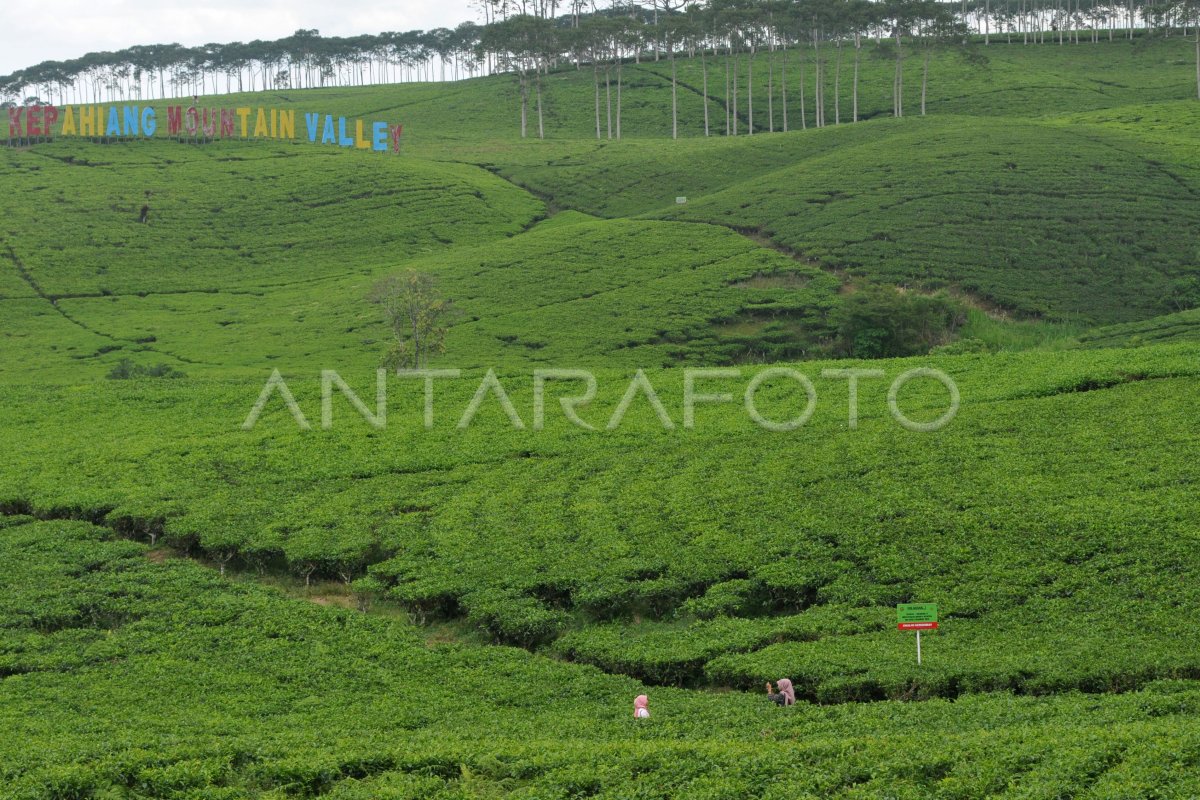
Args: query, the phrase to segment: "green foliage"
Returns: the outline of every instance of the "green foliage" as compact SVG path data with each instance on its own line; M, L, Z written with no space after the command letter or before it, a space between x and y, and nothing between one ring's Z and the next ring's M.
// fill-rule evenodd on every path
M1172 282L1195 274L1196 244L1183 218L1200 181L1162 172L1160 158L1180 158L1153 145L1103 129L1014 121L998 126L985 120L942 117L835 128L776 139L779 143L721 144L709 153L656 161L645 178L664 186L678 186L680 173L694 171L696 159L726 157L744 151L751 161L746 174L718 181L701 197L690 195L686 206L668 206L660 191L654 217L724 225L757 233L821 266L884 282L927 290L950 288L1029 317L1066 321L1118 322L1175 310L1169 300ZM563 178L585 185L622 179L607 163L563 173L541 172L545 177L530 185L554 195ZM775 150L775 168L757 176L754 162L771 152ZM584 203L584 211L602 210Z
M149 366L134 363L130 358L122 358L110 371L106 377L111 380L125 380L137 378L184 378L186 374L165 363Z
M875 703L775 708L760 691L713 693L651 688L652 719L635 724L628 714L632 697L647 690L635 681L505 648L425 645L417 630L393 619L295 602L261 586L231 583L184 559L152 564L139 544L109 540L107 531L77 521L26 522L0 530L0 724L10 735L0 738L0 777L7 797L28 798L98 797L207 798L311 796L335 798L600 797L707 797L834 798L1076 794L1098 786L1113 795L1189 796L1198 788L1190 765L1200 746L1194 723L1200 700L1195 681L1159 681L1132 692L1102 697L1071 692L1037 698L998 693L916 703ZM931 657L944 657L949 634L930 642Z
M864 358L900 357L928 353L932 347L945 344L965 321L964 310L943 294L932 296L901 292L885 287L864 287L844 298L834 314L840 350L851 357Z
M948 660L917 693L943 697L1007 686L1026 692L1137 687L1152 679L1186 675L1198 665L1175 644L1196 598L1188 588L1195 561L1185 547L1191 518L1191 386L1199 375L1194 344L1118 350L977 354L867 363L886 377L859 381L859 429L847 430L846 382L820 373L845 361L799 365L813 379L819 402L812 420L796 433L776 435L753 426L738 403L697 407L696 429L663 432L642 400L616 432L584 432L565 422L553 398L579 388L547 386L545 430L531 430L532 386L522 372L499 374L527 428L515 431L492 399L466 432L454 427L480 382L479 371L437 384L434 429L424 429L421 382L389 382L389 428L377 432L336 397L333 430L301 432L276 397L253 432L237 428L261 387L253 382L110 382L87 388L0 388L0 426L14 430L0 474L0 495L14 512L99 518L146 541L161 519L161 540L215 561L349 583L368 601L401 605L419 622L459 621L494 642L553 650L655 683L757 685L761 670L786 674L826 700L905 695L905 640L886 625L896 602L933 598L944 608ZM910 434L889 418L884 400L891 380L914 365L939 367L956 379L964 401L958 418L939 434ZM627 370L601 370L597 397L579 413L602 429L630 381ZM913 381L898 398L910 419L935 419L946 406L945 390L935 381ZM1029 636L1004 621L1035 609L1055 636L1032 640L1019 659L987 656ZM771 418L794 414L796 391L785 382L764 384L755 402ZM681 370L647 373L669 413L680 426ZM1136 646L1095 663L1083 654L1119 647L1113 632L1131 612L1144 619ZM315 374L288 380L307 417L319 419L319 379ZM741 392L753 370L738 379L697 385L701 391ZM87 420L74 436L62 435L59 418ZM859 675L858 689L836 688L849 673Z
M363 362L376 362L387 332L361 300L373 279L388 273L405 258L513 235L544 213L542 203L479 168L287 146L229 144L200 148L166 142L103 146L62 142L27 151L0 151L0 161L15 190L3 204L7 248L0 260L0 296L8 297L7 278L18 288L5 304L0 376L20 380L101 377L122 357L139 362L154 358L190 374L219 374L237 363L237 352L258 371L265 362L304 354L328 368L341 353L360 351ZM140 225L132 211L147 201L154 209L153 224Z
M1169 294L1168 301L1179 311L1188 310L1200 306L1200 276L1190 275L1173 280L1169 287Z
M622 797L753 798L1195 796L1200 667L1190 626L1199 613L1195 463L1196 309L1187 310L1198 262L1193 220L1200 175L1186 42L1005 48L996 36L985 72L946 52L931 55L929 119L887 120L892 63L862 54L860 123L837 125L811 130L780 134L782 94L768 113L762 75L781 80L782 53L764 48L755 58L754 136L701 138L700 60L678 58L681 141L670 141L668 61L622 64L623 141L594 141L591 70L566 64L542 77L547 130L557 140L517 142L512 75L453 84L295 91L269 102L406 119L405 153L395 158L268 143L93 145L67 141L0 153L7 188L0 265L0 432L0 795L19 797ZM362 299L380 277L410 269L432 276L461 311L435 364L465 371L437 385L433 429L425 430L421 382L388 380L388 429L373 429L335 392L332 429L321 428L320 370L334 368L370 407L387 329ZM819 400L807 425L782 435L754 426L739 402L756 363L782 361L811 377ZM935 435L904 431L887 412L888 385L903 371L928 365L947 371L962 390L959 416ZM571 426L554 401L583 387L548 381L545 429L534 429L531 369L589 367L599 390L578 412L596 431ZM916 668L911 636L894 630L895 602L938 601L943 621ZM300 431L276 395L253 431L240 426L273 367L284 374L313 430ZM494 367L525 424L517 430L490 397L469 430L455 428L486 367ZM667 432L640 396L617 431L603 431L637 367L645 369L676 427ZM694 429L683 427L683 366L736 365L737 377L704 377L698 391L730 393L731 401L698 404ZM936 419L948 402L940 383L917 379L897 399L912 420ZM277 584L324 583L358 610L318 607L253 582L261 574ZM784 379L763 384L755 402L770 419L793 417L805 395ZM886 377L860 379L857 428L849 424L846 380L821 373L848 367L882 370ZM805 702L782 711L761 697L762 682L788 676ZM112 371L187 373L180 381L101 380ZM708 56L710 110L718 121L722 58ZM789 125L798 127L798 59L789 51ZM654 717L635 725L629 700L648 690ZM847 59L839 97L843 122L849 107ZM912 88L921 53L904 63ZM261 94L221 101L255 106Z
M1069 322L1055 323L1037 319L1013 319L1010 315L997 311L986 311L979 308L967 308L966 322L959 331L960 341L939 348L938 352L953 353L961 341L965 347L977 347L969 342L982 342L989 351L998 352L1005 351L1014 352L1032 349L1060 349L1070 346L1074 337L1086 326Z
M392 347L384 358L381 366L394 370L405 368L418 369L427 366L430 355L444 353L445 347L446 324L454 317L456 310L451 301L439 296L434 277L410 270L403 274L384 277L372 287L367 299L381 308L385 321L395 340Z
M985 341L977 338L963 338L950 344L938 345L930 350L930 354L943 355L960 355L986 353L990 351L990 349Z
M1087 331L1078 336L1078 341L1082 346L1091 348L1108 347L1128 347L1175 341L1194 341L1200 338L1200 308L1154 318L1137 322L1108 326Z

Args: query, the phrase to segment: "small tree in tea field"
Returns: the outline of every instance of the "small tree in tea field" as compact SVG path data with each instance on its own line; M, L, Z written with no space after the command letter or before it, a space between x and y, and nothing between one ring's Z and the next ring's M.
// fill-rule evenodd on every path
M410 270L401 275L389 276L378 281L368 295L368 300L382 307L385 320L395 337L395 342L383 359L383 366L390 369L419 368L426 367L430 354L444 352L444 341L447 324L457 312L451 301L438 295L434 276Z

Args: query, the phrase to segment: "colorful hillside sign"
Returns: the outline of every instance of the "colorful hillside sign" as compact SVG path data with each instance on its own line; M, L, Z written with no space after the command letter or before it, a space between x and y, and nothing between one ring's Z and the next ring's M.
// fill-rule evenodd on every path
M936 604L928 603L920 603L918 604L897 604L897 611L898 629L902 631L911 630L916 631L917 664L921 665L921 631L938 629Z
M404 126L386 121L351 118L325 113L299 111L295 108L261 107L202 107L198 97L192 105L88 105L10 107L7 111L9 145L24 145L70 137L107 141L145 140L160 137L198 143L219 140L264 140L318 144L376 152L399 152ZM165 121L159 114L165 109Z

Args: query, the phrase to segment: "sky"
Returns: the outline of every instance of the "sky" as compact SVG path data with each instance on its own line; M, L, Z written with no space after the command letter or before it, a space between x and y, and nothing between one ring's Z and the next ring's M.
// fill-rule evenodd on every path
M324 35L338 36L454 26L463 21L481 21L478 6L468 0L351 0L345 3L334 0L201 0L186 3L175 0L55 0L25 4L16 0L0 0L0 76L43 61L76 58L88 52L119 50L133 45L177 42L188 47L207 43L282 38L299 29L317 29Z

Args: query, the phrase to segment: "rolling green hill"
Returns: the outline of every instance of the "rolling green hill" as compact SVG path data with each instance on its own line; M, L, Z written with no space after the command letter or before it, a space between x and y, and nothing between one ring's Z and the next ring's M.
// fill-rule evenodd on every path
M737 693L713 694L667 689L653 691L651 724L636 725L626 710L636 682L512 650L426 643L403 623L296 602L254 585L233 584L186 562L150 563L140 545L107 541L106 532L85 524L0 518L5 651L0 657L0 718L9 734L0 741L0 777L6 797L92 796L417 798L520 797L800 797L1052 796L1085 788L1093 796L1131 796L1152 792L1181 797L1196 792L1194 719L1200 696L1190 682L1158 682L1138 692L1104 698L1070 693L1046 699L995 695L903 704L801 705L780 714Z
M1092 348L1115 347L1132 347L1156 343L1194 340L1200 337L1200 310L1191 310L1135 322L1093 329L1079 335L1079 341L1083 346Z
M1135 319L1167 311L1172 282L1196 274L1198 239L1189 226L1200 196L1191 151L1164 145L1151 126L1047 123L934 117L822 129L808 133L679 144L642 142L608 146L545 165L507 167L504 172L556 203L605 215L637 214L723 225L754 234L823 267L886 282L931 288L954 287L1021 315L1102 323ZM1187 120L1194 104L1178 104L1172 110Z
M650 373L677 430L664 431L643 402L616 431L584 431L570 425L550 401L545 430L533 430L530 380L515 370L502 379L527 430L515 430L493 402L465 432L456 428L483 374L442 382L433 431L422 428L421 383L392 379L387 431L374 431L341 399L329 431L302 432L278 400L251 434L239 427L257 396L256 386L168 381L158 385L100 386L87 393L27 387L3 393L6 428L25 420L0 479L0 497L11 510L92 519L214 559L334 580L371 574L382 593L424 619L461 619L496 641L533 647L549 644L566 656L659 683L755 686L761 660L800 644L785 668L816 699L845 700L999 689L1133 687L1151 678L1191 675L1200 665L1174 646L1197 598L1189 578L1129 598L1130 587L1165 569L1184 577L1191 568L1190 459L1200 442L1186 423L1200 370L1189 345L1153 349L930 359L876 363L887 379L862 382L860 428L848 430L845 379L820 378L822 364L802 367L815 379L818 401L812 421L792 434L771 433L755 426L737 403L698 409L695 430L682 430L682 376L677 370ZM932 363L952 374L966 400L952 427L935 435L906 432L886 414L885 386L905 369ZM937 596L957 636L947 641L953 663L916 672L903 658L904 644L887 625L893 604L924 596ZM628 384L628 372L599 374L602 390L582 419L603 429ZM934 419L945 406L944 391L935 385L905 394L908 416ZM757 402L770 419L795 414L796 393L776 380ZM316 371L289 381L307 418L318 425L320 404ZM104 438L54 435L63 416L108 432ZM1135 648L1110 636L1128 613L1140 619ZM706 390L732 389L739 398L755 367L738 379L707 379ZM1044 641L1019 632L1028 613L1046 630ZM844 659L863 660L853 684L845 686ZM363 372L344 373L361 396L370 396ZM1016 635L1025 642L1019 653L996 657ZM1077 659L1099 647L1117 649L1111 657ZM1059 636L1075 641L1076 651L1058 647Z
M1200 166L1186 42L989 48L986 69L940 54L931 67L929 117L884 120L891 62L863 54L862 123L774 134L757 98L754 136L702 138L698 61L680 59L685 139L670 141L665 62L623 65L624 141L594 140L592 74L565 66L546 77L549 141L518 140L511 78L217 98L214 104L266 103L404 119L407 140L399 157L266 142L100 144L66 140L0 154L0 434L0 731L0 798L935 797L1189 797L1198 793L1200 666L1191 625L1200 610L1195 405L1200 369L1194 290L1200 274ZM432 275L459 311L432 366L463 372L437 381L431 427L420 380L387 376L386 428L373 427L336 388L324 408L321 370L336 370L369 412L389 333L365 296L376 279L411 268ZM959 319L901 359L841 360L849 310L878 298L947 303ZM889 385L912 368L942 369L961 393L957 416L936 433L905 429L889 411ZM755 425L742 401L752 377L766 368L799 371L812 380L812 418L784 433ZM915 665L912 637L893 628L896 602L938 602L942 621ZM775 421L802 413L806 391L778 370L755 395L758 412ZM936 420L949 403L942 384L915 379L893 398L913 421ZM590 370L598 385L571 425L556 399L585 391L578 373L549 379L539 407L533 370ZM276 393L251 431L243 426L273 369L285 378L308 427L302 430ZM761 696L764 681L793 678L801 703L779 710ZM669 424L638 394L618 418L632 379L643 368ZM698 379L694 425L685 417L686 367L725 367ZM187 375L120 379L122 359ZM514 406L515 423L481 382L491 367ZM852 424L844 369L865 369ZM637 693L649 692L653 718L635 725L628 706ZM760 53L755 80L781 65Z
M405 259L442 249L515 235L545 214L540 201L476 167L359 156L312 148L274 146L191 148L165 142L106 147L62 142L29 150L0 152L13 192L5 206L0 298L6 318L0 373L12 380L95 378L120 357L155 358L201 370L235 365L213 353L230 353L238 342L255 341L254 364L293 353L295 324L314 316L305 329L305 352L334 324L341 339L332 345L344 350L349 330L365 315L357 312L371 280ZM344 310L331 321L320 299L341 295ZM150 210L147 223L139 222L142 207Z
M597 357L649 364L724 363L753 356L790 357L828 352L835 286L851 278L952 293L995 314L1063 321L1075 327L1148 318L1177 307L1179 285L1195 279L1198 242L1189 225L1197 189L1185 147L1187 129L1132 122L991 123L943 116L924 120L876 122L782 135L706 141L555 145L551 165L488 165L552 203L613 217L630 215L709 223L682 227L655 222L593 222L568 232L547 228L513 238L545 215L544 204L476 166L411 159L379 159L302 147L223 145L197 149L172 144L105 146L61 143L6 155L23 202L12 204L0 267L0 295L10 318L0 370L26 380L101 375L121 358L157 359L195 374L218 375L235 366L365 364L375 358L387 333L363 298L374 279L405 264L437 274L466 313L450 339L462 365ZM543 298L521 291L497 308L490 287L522 285L559 286ZM1013 338L1003 322L984 326L983 337L997 347ZM661 254L703 269L668 276ZM1190 105L1156 106L1156 114L1187 119ZM326 220L318 230L294 210L298 202ZM744 281L758 274L785 276L751 286ZM140 206L150 206L149 223L138 223Z

